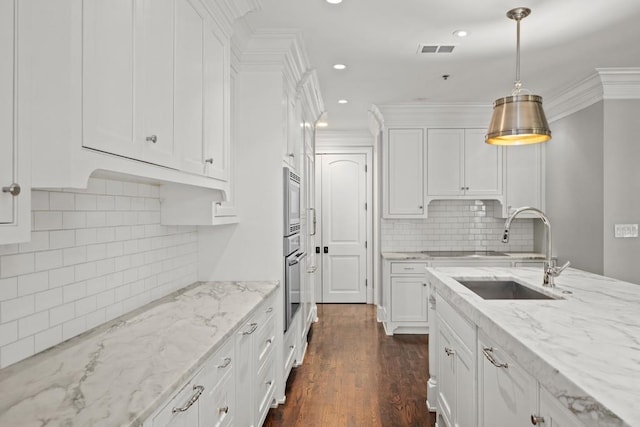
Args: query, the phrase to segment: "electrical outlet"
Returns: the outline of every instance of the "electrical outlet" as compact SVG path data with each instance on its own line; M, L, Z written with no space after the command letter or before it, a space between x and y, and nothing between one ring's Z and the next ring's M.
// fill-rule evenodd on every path
M614 234L615 238L638 238L638 224L615 224L615 230Z

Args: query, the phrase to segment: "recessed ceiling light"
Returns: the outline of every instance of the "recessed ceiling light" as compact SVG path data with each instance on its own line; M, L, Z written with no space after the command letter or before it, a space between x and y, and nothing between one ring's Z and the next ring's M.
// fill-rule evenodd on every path
M342 0L326 0L327 3L334 4L338 4L342 2Z
M339 99L338 102L340 104L347 104L348 102L348 100L346 99Z
M346 69L346 65L344 64L338 63L333 65L333 68L337 70L342 70Z
M319 127L323 128L328 126L328 123L326 122L320 121L316 123L316 126Z
M468 36L468 32L465 30L457 30L453 32L453 34L454 36L462 38Z

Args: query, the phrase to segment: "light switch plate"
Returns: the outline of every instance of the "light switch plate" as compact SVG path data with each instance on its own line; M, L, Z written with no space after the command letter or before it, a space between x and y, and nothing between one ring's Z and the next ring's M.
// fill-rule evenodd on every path
M614 233L615 238L638 238L638 224L615 224L615 235Z

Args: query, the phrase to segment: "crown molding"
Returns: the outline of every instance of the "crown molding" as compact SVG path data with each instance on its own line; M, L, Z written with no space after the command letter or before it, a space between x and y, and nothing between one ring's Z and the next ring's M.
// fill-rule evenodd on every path
M594 73L571 86L562 90L555 96L551 97L545 103L545 109L549 122L556 121L601 101L606 100L640 99L640 68L597 68Z
M404 103L400 104L392 104L374 105L370 111L376 115L376 120L382 123L383 128L400 127L426 127L483 128L487 126L490 120L492 111L492 105L485 103Z
M204 0L203 2L206 8L208 9L211 16L225 33L227 37L231 37L234 23L240 18L252 11L259 10L261 7L261 0Z
M336 131L316 130L316 148L350 147L359 146L367 146L369 147L374 145L374 138L370 133L365 130L352 130Z
M384 118L378 107L375 105L371 105L370 110L369 108L368 114L369 122L368 120L369 129L370 133L375 137L380 134L380 133L384 127Z

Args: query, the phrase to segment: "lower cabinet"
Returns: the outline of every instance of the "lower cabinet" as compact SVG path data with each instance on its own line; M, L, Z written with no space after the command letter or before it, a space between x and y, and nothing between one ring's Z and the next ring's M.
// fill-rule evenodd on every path
M383 290L383 302L382 306L385 312L383 319L385 330L388 335L392 335L396 333L428 333L428 290L426 281L424 276L427 262L407 261L391 261L385 260L383 266L384 285Z
M210 358L206 361L193 377L170 398L161 408L145 421L144 427L191 427L260 426L264 421L274 397L275 384L274 353L273 349L276 337L273 296L257 308L247 321L231 336L225 340L221 348Z
M435 402L439 427L508 427L534 425L546 427L579 427L584 425L577 417L526 371L482 329L470 321L439 294L436 292L435 309L436 314L431 335L436 337L435 345L429 349L430 355L430 371L429 393L434 393L437 398L429 397L429 402Z
M536 413L537 407L537 381L527 373L484 333L480 331L478 337L478 354L479 420L478 427L519 426L528 424L532 415Z

